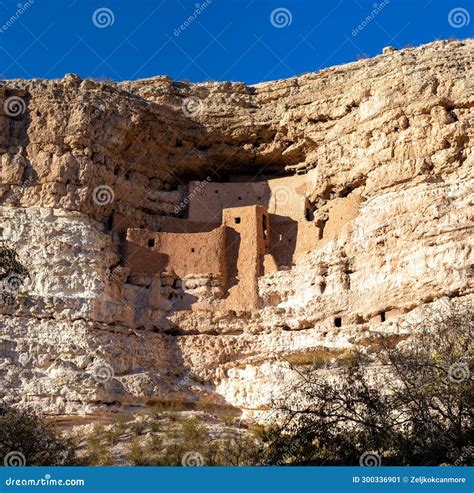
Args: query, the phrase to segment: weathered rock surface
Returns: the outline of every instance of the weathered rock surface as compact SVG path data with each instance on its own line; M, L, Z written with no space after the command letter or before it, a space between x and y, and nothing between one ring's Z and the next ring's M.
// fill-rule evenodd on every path
M1 240L16 251L20 262L29 269L30 279L0 311L0 396L14 403L35 405L54 416L84 416L136 410L163 399L203 400L248 410L260 410L295 377L285 358L346 349L370 339L374 332L408 333L409 321L418 318L430 304L474 297L474 76L474 40L438 42L289 79L250 86L238 83L186 84L161 77L131 82L105 84L69 75L60 80L3 81L0 86ZM179 288L174 280L132 275L121 259L118 235L110 230L111 213L126 213L151 230L158 230L165 215L180 215L189 179L225 180L231 175L282 176L315 172L315 186L307 196L317 224L326 224L321 238L290 268L264 275L258 280L262 309L241 312L221 309L171 311L163 295ZM200 276L183 281L192 295L208 298L219 288ZM353 205L351 214L342 213L348 200Z

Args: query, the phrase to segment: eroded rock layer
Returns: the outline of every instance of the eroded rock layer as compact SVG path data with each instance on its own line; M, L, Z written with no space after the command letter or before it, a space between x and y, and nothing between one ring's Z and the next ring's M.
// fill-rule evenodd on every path
M432 43L289 79L249 86L239 83L186 84L161 77L131 82L102 83L69 75L59 80L7 80L0 84L1 248L13 251L29 275L12 284L11 273L3 264L0 328L0 397L14 403L32 405L51 415L73 419L143 409L160 400L207 401L216 405L233 406L256 414L295 377L291 364L335 357L358 343L368 347L375 332L403 335L429 305L471 300L474 294L474 129L474 40Z

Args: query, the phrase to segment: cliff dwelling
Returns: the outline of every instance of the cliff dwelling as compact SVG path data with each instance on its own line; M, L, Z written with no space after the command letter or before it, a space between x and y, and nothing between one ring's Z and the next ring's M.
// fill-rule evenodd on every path
M166 310L208 309L219 308L230 310L251 310L259 307L258 282L259 277L277 271L290 269L296 258L310 250L323 236L323 228L312 221L307 194L314 187L315 173L311 171L305 175L275 178L264 181L253 181L251 176L231 176L229 182L191 181L185 192L187 206L179 208L180 217L161 216L160 226L156 231L137 226L131 219L119 213L113 213L112 229L120 235L124 262L131 271L131 276L143 274L152 275L163 280L161 287L168 301ZM200 289L190 294L186 288L193 288L198 281Z

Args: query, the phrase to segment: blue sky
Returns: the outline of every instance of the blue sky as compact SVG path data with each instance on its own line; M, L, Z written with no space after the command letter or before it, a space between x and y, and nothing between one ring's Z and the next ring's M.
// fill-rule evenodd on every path
M398 47L423 44L433 40L454 37L461 39L474 36L474 3L470 0L234 0L145 0L132 2L128 0L26 0L18 1L0 0L0 73L3 78L54 78L72 72L84 78L90 77L126 80L169 74L173 79L194 81L221 80L242 81L249 83L288 77L355 60L359 57L379 54L386 45Z

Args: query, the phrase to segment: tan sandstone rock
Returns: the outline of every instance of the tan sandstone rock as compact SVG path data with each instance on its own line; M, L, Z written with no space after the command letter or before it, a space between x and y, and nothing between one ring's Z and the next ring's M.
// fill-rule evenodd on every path
M369 340L374 333L409 334L408 326L430 306L474 299L474 93L473 86L474 40L437 42L414 49L384 50L384 55L289 79L247 86L241 83L188 84L161 77L122 83L102 83L70 75L58 80L16 80L1 82L1 140L0 229L2 244L13 248L31 276L15 292L14 301L0 305L0 396L13 403L33 405L53 416L97 416L119 411L132 412L164 399L205 400L215 404L234 406L264 420L267 404L297 377L286 359L305 361L323 354L333 355ZM237 264L214 248L215 258L206 258L207 271L193 272L193 254L207 255L210 238L231 245L233 231L243 239ZM265 209L254 221L271 221L261 239L253 241L237 218L222 212L240 205ZM13 98L21 98L24 110L17 115L4 111ZM198 221L188 221L189 210ZM226 303L229 292L238 294Z

